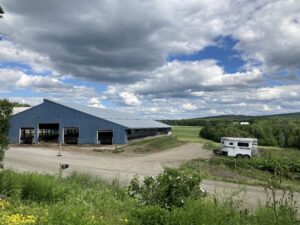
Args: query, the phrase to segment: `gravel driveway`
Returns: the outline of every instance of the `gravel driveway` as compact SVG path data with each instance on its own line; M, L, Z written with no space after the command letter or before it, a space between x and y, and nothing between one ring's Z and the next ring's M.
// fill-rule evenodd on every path
M4 164L5 168L8 168L20 171L27 171L51 173L58 173L59 163L66 163L70 164L70 168L63 172L67 174L73 171L77 171L91 174L99 176L105 179L111 180L117 177L121 182L126 183L136 174L143 176L148 175L156 175L163 171L163 168L167 166L177 167L182 163L189 160L201 157L206 158L210 157L211 152L202 149L202 145L198 143L190 143L179 147L159 152L147 154L129 154L103 153L87 151L62 151L62 157L57 157L58 152L58 148L53 147L49 148L48 147L12 146L10 148L6 153Z

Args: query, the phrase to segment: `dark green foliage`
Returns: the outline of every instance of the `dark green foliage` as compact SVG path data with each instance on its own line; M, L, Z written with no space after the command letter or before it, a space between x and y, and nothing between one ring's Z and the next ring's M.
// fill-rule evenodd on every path
M22 103L14 102L12 103L13 107L30 107L30 105L25 103Z
M300 148L300 121L296 120L290 120L272 119L270 120L258 120L249 125L242 125L230 123L221 123L214 125L208 125L203 127L200 132L200 136L218 142L220 142L221 137L227 137L225 136L234 137L251 137L258 138L259 145L283 147Z
M135 210L131 213L131 223L129 224L151 225L163 225L167 224L168 216L169 212L166 210L156 205L157 206L148 206L140 207Z
M254 214L252 214L235 203L231 197L223 202L220 202L216 199L212 200L208 198L202 198L195 200L188 200L184 206L180 208L174 208L170 211L154 206L143 206L133 211L129 220L130 224L155 225L189 225L193 224L214 225L275 225L295 225L300 223L296 218L296 214L295 209L290 204L293 200L282 201L274 199L277 203L274 204L273 198L266 206L262 206L256 209Z
M137 178L133 179L130 184L128 189L131 196L139 199L143 204L148 205L158 205L162 208L170 209L172 207L180 207L184 205L186 198L193 196L198 196L201 194L199 189L200 179L199 175L187 175L175 169L167 168L164 172L157 177L146 177L141 187Z
M8 143L7 137L9 126L9 120L12 113L13 107L11 103L8 100L4 99L2 100L0 100L0 162L3 160L4 156L4 152L7 147Z
M294 199L294 193L291 191L287 191L286 189L280 190L278 188L281 182L280 176L275 175L267 181L268 184L265 190L267 198L264 207L258 208L256 212L257 216L255 221L260 224L271 224L275 225L290 224L299 224L299 221L297 219L297 211L296 202ZM261 216L264 214L269 216Z

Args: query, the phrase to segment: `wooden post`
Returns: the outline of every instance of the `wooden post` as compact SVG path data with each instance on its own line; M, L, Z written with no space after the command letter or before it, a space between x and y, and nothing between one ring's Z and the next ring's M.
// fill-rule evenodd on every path
M237 163L237 159L234 159L235 165L235 171L236 173Z
M59 149L59 153L57 155L58 157L62 156L61 151L61 140L60 142Z

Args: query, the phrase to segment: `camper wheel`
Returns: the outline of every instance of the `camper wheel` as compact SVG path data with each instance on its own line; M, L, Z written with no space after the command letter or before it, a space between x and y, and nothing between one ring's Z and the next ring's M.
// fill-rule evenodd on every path
M239 154L238 155L237 153L236 158L239 159L243 158L243 155Z
M245 160L246 159L250 159L250 156L248 155L244 155Z

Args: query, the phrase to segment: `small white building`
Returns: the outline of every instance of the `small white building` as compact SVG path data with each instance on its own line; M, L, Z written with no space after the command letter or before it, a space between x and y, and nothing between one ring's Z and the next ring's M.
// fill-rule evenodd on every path
M251 123L247 122L240 122L240 125L249 125Z

